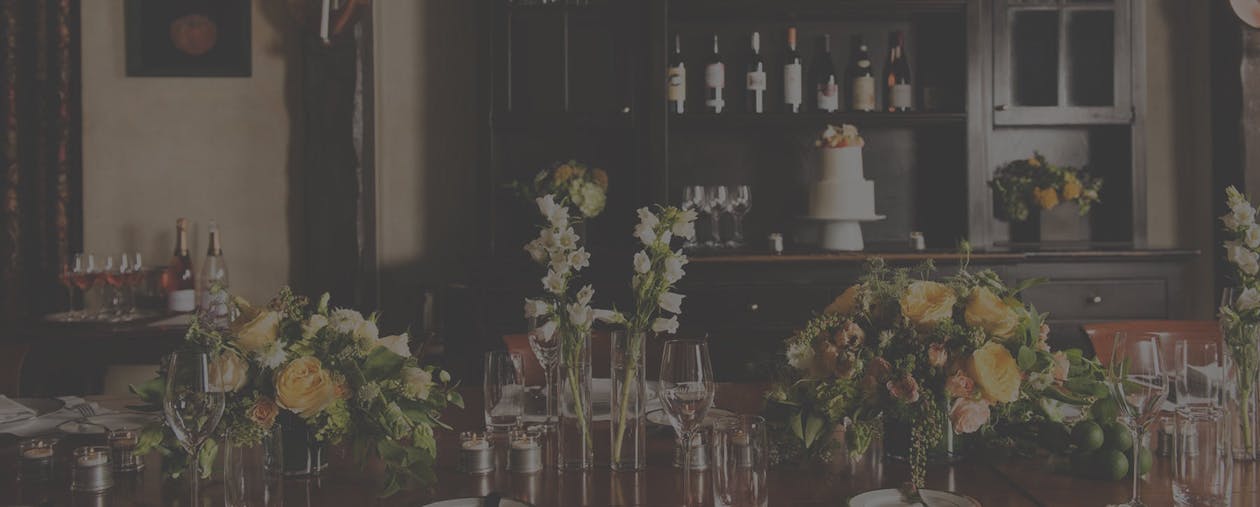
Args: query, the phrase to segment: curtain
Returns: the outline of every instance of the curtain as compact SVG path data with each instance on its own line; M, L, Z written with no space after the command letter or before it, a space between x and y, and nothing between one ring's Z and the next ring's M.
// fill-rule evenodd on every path
M70 252L80 246L82 235L80 132L79 0L0 0L0 133L0 314L0 321L12 321L64 308L65 290L58 288L58 276Z

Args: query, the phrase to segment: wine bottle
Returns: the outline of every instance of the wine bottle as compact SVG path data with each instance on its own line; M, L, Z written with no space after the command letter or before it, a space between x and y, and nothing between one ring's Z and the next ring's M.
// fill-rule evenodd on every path
M172 256L162 275L162 283L167 299L168 310L179 313L193 312L196 308L195 278L187 238L187 219L180 217L177 221L176 245Z
M229 286L228 268L222 249L220 232L216 223L211 220L209 228L209 245L206 258L200 274L201 286L199 293L199 309L202 315L215 325L225 327L230 323L229 300Z
M797 33L795 27L788 27L788 47L784 61L784 96L785 110L794 113L801 113L802 99L802 60L797 48Z
M721 113L726 105L723 96L725 84L725 67L719 51L718 35L713 36L713 51L706 66L705 71L706 101L705 99L706 110L711 113Z
M830 35L824 35L822 41L822 48L815 64L816 74L815 82L817 87L817 110L827 112L836 112L839 108L839 86L830 50Z
M670 54L668 71L667 92L668 108L671 113L680 114L684 113L686 96L686 71L680 47L680 37L676 33L674 44L674 51Z
M852 41L852 54L849 66L847 70L847 80L850 90L849 110L869 112L876 110L875 85L874 76L868 47L860 35L854 35Z
M890 112L904 112L913 110L913 88L909 64L906 59L904 47L904 33L900 31L893 31L889 37L889 55L884 77L885 84L886 110Z
M764 113L764 95L766 88L766 74L763 60L760 54L760 37L758 32L753 32L751 36L751 52L746 67L746 92L745 111L752 113Z

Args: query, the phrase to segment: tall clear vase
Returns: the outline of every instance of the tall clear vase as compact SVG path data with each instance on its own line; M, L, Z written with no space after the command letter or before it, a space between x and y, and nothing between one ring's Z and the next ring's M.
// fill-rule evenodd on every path
M319 475L328 465L324 443L318 441L304 420L295 414L286 410L281 410L276 422L277 426L266 440L266 467L268 471L275 472L287 477L306 477Z
M222 447L223 467L224 507L283 506L283 487L278 474L267 472L266 467L268 455L263 444L249 446L226 445Z
M591 365L591 338L588 332L577 336L565 336L558 377L556 381L559 392L557 409L558 415L558 452L557 467L562 470L586 470L592 467L594 459L594 450L592 430Z
M617 331L612 334L611 372L612 377L611 422L612 420L610 466L613 471L631 471L642 470L645 465L645 418L646 392L645 382L646 334Z
M1259 458L1260 430L1260 395L1256 386L1260 379L1260 365L1255 364L1257 355L1254 342L1250 347L1240 347L1226 346L1226 360L1230 381L1227 385L1226 400L1227 417L1231 426L1232 455L1236 461L1254 461ZM1250 328L1254 330L1254 326L1243 326ZM1232 332L1244 332L1236 329Z

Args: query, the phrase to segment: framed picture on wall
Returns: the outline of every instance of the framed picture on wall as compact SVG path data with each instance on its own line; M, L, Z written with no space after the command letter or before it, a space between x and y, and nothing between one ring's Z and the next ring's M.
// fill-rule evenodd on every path
M127 76L248 77L252 71L251 48L251 0L125 0L126 46Z

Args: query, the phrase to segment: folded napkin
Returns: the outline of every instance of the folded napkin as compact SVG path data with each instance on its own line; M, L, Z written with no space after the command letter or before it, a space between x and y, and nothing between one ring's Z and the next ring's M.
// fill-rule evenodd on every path
M34 410L11 399L4 395L0 395L0 425L28 419L35 417L36 413Z
M86 406L91 408L91 412L95 415L112 414L116 411L104 408L94 402L88 402L82 398L73 396L67 396L58 398L65 403L64 407L56 411L24 421L0 425L0 433L7 433L22 437L28 437L53 432L63 423L84 418L83 412L79 410L79 406Z

